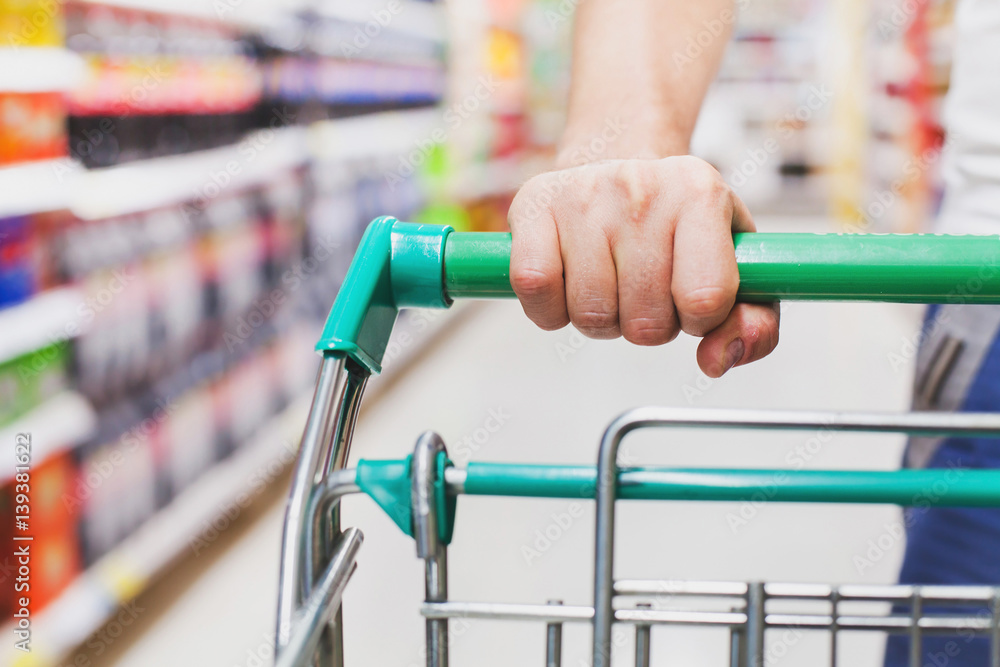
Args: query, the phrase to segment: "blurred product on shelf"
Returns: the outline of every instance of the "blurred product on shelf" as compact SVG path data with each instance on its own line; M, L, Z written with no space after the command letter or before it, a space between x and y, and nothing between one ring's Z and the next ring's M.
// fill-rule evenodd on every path
M77 476L77 467L72 452L62 452L31 468L30 516L32 535L32 550L30 588L21 592L30 592L31 611L37 611L53 601L78 574L82 566L77 529L78 510L63 503L63 491L73 485ZM0 509L6 517L13 517L18 495L14 483L9 483L0 488ZM19 594L12 585L0 592L0 610L11 611ZM5 529L13 531L14 521L5 521ZM11 535L7 541L14 543Z
M933 217L939 207L942 194L941 152L946 145L941 117L943 99L949 88L953 34L954 0L935 0L913 5L912 11L903 11L891 2L878 3L871 24L871 118L868 133L870 139L867 157L869 176L864 198L859 231L893 231L912 232L925 230L925 221Z
M36 290L36 276L33 267L32 233L29 220L25 215L6 218L0 218L0 307L20 302L29 297Z
M31 525L33 533L33 572L31 592L32 611L41 609L57 598L64 588L71 583L81 569L81 562L77 532L78 511L64 502L63 493L76 480L77 468L73 452L63 451L32 467L31 479Z
M75 116L99 116L190 114L194 115L234 113L250 109L260 98L262 84L258 69L251 59L238 56L213 56L209 58L136 54L127 56L120 54L107 55L90 54L85 57L88 68L85 82L71 93L69 111Z
M119 162L199 150L233 143L257 124L256 108L262 93L262 76L248 36L223 21L83 2L67 3L67 47L83 55L86 68L81 82L69 94L70 155L91 167L108 166Z
M22 93L14 92L0 92L0 165L66 156L66 106L61 93L45 92Z
M66 346L58 344L53 344L13 358L0 363L0 426L7 425L67 386L68 366Z
M324 105L329 118L390 109L432 105L443 97L445 85L445 73L440 65L391 65L375 62L344 61L332 58L308 59L297 56L289 56L272 59L266 67L265 82L266 97L270 100L299 104Z
M64 42L64 10L62 2L52 2L48 0L0 0L0 35L4 36L3 47L17 48L22 47L48 47L61 46Z

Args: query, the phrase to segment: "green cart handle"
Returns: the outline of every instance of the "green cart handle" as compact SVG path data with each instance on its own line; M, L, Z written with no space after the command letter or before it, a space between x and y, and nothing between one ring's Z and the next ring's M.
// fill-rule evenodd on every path
M885 234L740 233L733 236L740 281L738 300L748 302L783 300L879 301L883 302L1000 304L1000 236L951 236L931 234ZM458 298L513 298L509 277L511 234L504 233L455 232L449 227L406 223L387 216L372 221L364 235L316 348L323 353L343 353L374 374L380 372L381 362L398 310L409 307L447 308Z
M958 480L948 480L948 471L850 472L617 469L614 457L621 435L642 425L676 425L691 419L704 425L706 418L639 410L619 417L605 435L598 468L508 466L474 463L462 472L450 467L442 441L431 432L420 437L413 457L404 461L362 462L356 471L345 468L363 390L369 375L378 372L399 309L414 307L448 308L456 298L513 298L509 277L511 236L499 233L458 233L447 227L413 224L386 217L371 222L344 280L317 347L323 356L292 479L283 530L275 651L277 665L310 665L315 651L323 664L343 664L342 624L336 612L361 538L357 531L341 532L338 499L344 493L365 490L415 541L428 570L427 601L446 600L446 566L440 544L450 541L457 494L565 496L597 496L599 550L595 560L594 665L602 665L612 617L610 576L613 552L613 509L615 498L730 500L756 497L770 482L776 484L771 500L911 503L919 489L950 485L934 499L935 504L1000 505L1000 471L970 471ZM784 300L850 300L919 303L1000 304L1000 236L788 234L734 234L735 253L740 275L738 299L745 302ZM902 423L889 430L865 417L840 429L909 432L949 432L963 429L924 415L914 429ZM742 415L729 426L768 427L803 427L801 415L770 422L775 416ZM1000 437L1000 418L963 414L964 430ZM429 643L439 655L447 650L446 621L428 620ZM331 641L319 641L328 629Z

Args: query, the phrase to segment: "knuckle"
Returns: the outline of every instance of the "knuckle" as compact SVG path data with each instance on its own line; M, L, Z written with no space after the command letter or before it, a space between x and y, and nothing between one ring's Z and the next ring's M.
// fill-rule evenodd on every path
M618 315L616 311L605 306L591 306L577 311L572 318L574 325L585 334L592 337L613 337L620 334L618 326Z
M554 331L564 328L569 322L568 316L563 315L558 317L543 318L538 317L532 318L532 322L541 329L545 331Z
M604 188L604 182L601 176L601 170L597 168L581 168L573 170L568 174L570 181L568 188L570 198L579 212L585 214L590 208L593 202L603 194Z
M512 223L539 219L541 211L552 203L553 195L547 191L542 182L542 176L536 176L524 183L513 198L508 211L508 221Z
M730 307L734 298L734 291L720 286L704 286L674 295L674 303L679 312L690 317L699 318L706 318L719 314Z
M621 328L623 337L633 344L645 346L656 346L671 342L677 335L679 330L666 318L632 318L621 322Z
M708 163L693 157L690 162L682 167L686 186L691 192L705 198L718 199L728 194L728 187L717 170Z
M540 297L548 297L561 288L561 277L555 270L546 270L531 266L520 266L511 268L510 281L511 287L520 298L534 300Z

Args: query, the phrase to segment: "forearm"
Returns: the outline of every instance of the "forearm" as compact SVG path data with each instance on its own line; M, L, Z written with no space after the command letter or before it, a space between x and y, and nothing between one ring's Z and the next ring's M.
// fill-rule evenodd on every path
M688 153L688 145L702 101L722 57L735 16L734 0L582 0L577 10L574 38L572 79L567 124L560 146L558 161L564 167L605 159L628 158L655 158Z

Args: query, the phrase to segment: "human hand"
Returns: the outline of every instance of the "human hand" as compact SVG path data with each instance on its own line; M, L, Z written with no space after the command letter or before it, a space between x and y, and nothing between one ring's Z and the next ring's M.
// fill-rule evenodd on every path
M661 345L674 339L680 331L703 338L697 350L697 363L708 376L717 378L733 367L755 361L769 354L778 343L779 311L777 304L735 304L739 278L731 233L755 231L750 212L713 167L696 157L679 156L659 159L608 160L541 174L524 183L511 205L508 219L513 238L509 280L528 317L542 329L556 330L571 322L586 336L603 340L620 336L638 345Z

